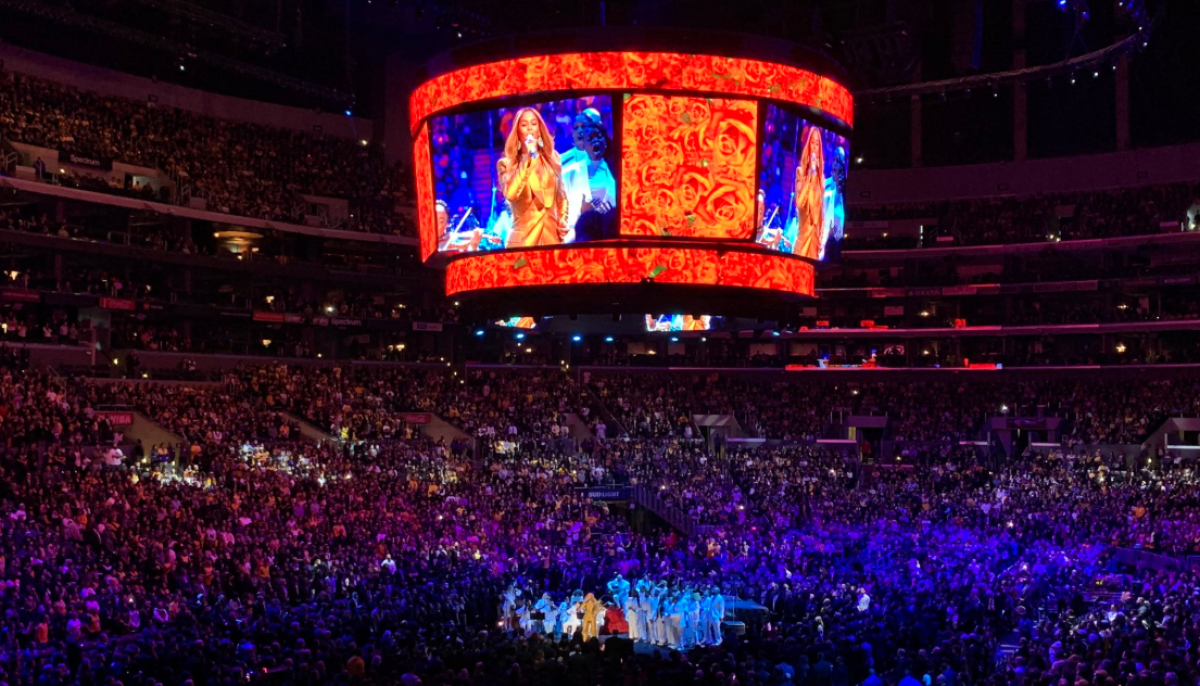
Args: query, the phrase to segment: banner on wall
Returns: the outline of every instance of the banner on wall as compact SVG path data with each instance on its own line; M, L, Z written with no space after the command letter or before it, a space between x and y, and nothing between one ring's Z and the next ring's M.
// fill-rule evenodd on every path
M351 327L359 327L363 325L363 320L355 318L335 317L317 317L313 319L313 323L320 326Z
M632 497L632 488L591 488L582 490L584 497L594 500L610 500L614 501L625 500L630 500Z
M134 300L121 298L101 297L99 300L99 307L106 309L124 311L133 311L137 308Z
M286 317L285 313L264 311L255 311L253 314L253 320L255 321L275 323L283 323L286 321Z
M401 416L402 421L408 424L427 425L432 422L432 415L429 413L403 413Z
M19 289L2 289L0 292L0 300L11 302L18 302L35 303L40 302L41 296L38 291Z
M76 166L88 167L94 169L108 171L112 170L113 161L107 158L93 157L89 157L72 153L59 152L59 162L65 164Z
M107 420L112 426L129 426L133 424L133 412L119 412L103 411L95 413L97 418L103 420Z
M423 322L414 322L412 327L414 331L422 331L439 332L443 331L443 323Z

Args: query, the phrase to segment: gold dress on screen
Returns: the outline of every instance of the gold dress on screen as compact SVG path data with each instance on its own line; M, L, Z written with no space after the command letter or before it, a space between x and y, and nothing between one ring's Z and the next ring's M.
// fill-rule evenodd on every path
M559 192L559 180L542 165L527 164L517 171L505 187L505 196L512 209L513 225L506 247L529 247L561 244L567 233L566 223L568 204L564 193Z
M799 227L793 253L805 257L816 259L821 251L819 245L824 217L824 188L825 184L823 151L819 130L815 127L811 127L798 162L795 183L795 202Z

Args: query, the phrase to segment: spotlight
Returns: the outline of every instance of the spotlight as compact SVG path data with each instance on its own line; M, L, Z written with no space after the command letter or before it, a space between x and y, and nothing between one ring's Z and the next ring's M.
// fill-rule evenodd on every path
M680 339L676 336L669 337L671 342L678 342L679 340Z
M516 335L516 339L519 340L524 340L526 334L522 333L517 333Z
M484 336L485 332L483 329L480 329L476 330L475 334L478 338Z
M610 343L614 342L614 338L612 336L608 336L604 339L606 343Z
M572 336L572 341L575 342L581 342L582 340L582 336L578 334Z
M347 108L344 112L345 117L349 117L353 116L353 114L352 110L348 109Z

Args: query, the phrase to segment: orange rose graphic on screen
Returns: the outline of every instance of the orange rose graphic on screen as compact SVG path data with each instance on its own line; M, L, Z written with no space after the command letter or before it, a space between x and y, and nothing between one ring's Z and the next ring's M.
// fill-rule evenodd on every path
M732 239L752 237L753 192L756 157L757 106L755 102L725 99L631 95L624 102L622 168L622 234L630 235L673 236Z
M410 120L415 127L433 113L467 103L517 94L588 89L610 90L621 89L700 90L751 97L764 97L787 100L800 105L818 107L849 124L853 123L853 100L849 90L830 79L796 67L774 63L709 55L636 52L576 53L524 57L465 67L429 80L415 89L410 102Z
M807 295L813 294L814 272L812 265L786 256L692 248L622 248L573 247L524 251L519 255L496 253L477 253L450 263L447 270L446 295L493 288L608 283L636 284L651 274L660 283L709 285L776 290Z

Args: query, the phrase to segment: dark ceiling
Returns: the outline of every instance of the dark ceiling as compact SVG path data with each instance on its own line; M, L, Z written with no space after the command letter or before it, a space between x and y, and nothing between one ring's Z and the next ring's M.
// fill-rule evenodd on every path
M790 40L821 50L845 66L855 90L995 72L1013 68L1014 48L1024 46L1029 65L1047 64L1104 47L1135 30L1127 13L1128 0L1024 0L1025 40L1014 34L1013 0L524 0L517 5L481 0L0 0L0 40L211 90L330 110L350 108L370 116L380 115L384 60L396 52L415 64L445 49L483 38L565 27L632 25L729 30ZM1200 17L1200 3L1193 0L1135 0L1157 4L1164 17L1149 47L1134 59L1134 139L1140 145L1200 139L1200 44L1192 38ZM1110 75L1072 94L1073 107L1043 106L1041 96L1031 95L1031 115L1060 120L1065 138L1053 126L1044 135L1054 155L1105 149L1106 113L1112 109ZM946 136L967 152L992 139L1012 120L996 108L1010 101L1004 92L993 103L944 107ZM906 112L878 104L860 114L859 121L875 128L876 137L892 141L895 155L880 146L872 158L902 164ZM1079 126L1080 116L1100 123ZM1071 137L1091 138L1075 145Z

